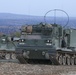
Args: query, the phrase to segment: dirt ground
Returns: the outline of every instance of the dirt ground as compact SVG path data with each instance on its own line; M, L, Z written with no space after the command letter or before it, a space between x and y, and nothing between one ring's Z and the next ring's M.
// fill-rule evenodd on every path
M38 64L40 65L36 64L22 64L14 63L0 62L0 75L76 75L76 66L60 66L48 65Z

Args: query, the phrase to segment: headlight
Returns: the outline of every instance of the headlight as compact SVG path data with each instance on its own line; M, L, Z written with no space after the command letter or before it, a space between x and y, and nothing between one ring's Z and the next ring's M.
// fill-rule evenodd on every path
M47 59L49 59L49 54L47 52L45 55L46 60Z
M45 55L45 52L43 50L42 55Z
M30 51L25 52L27 53L28 56L30 53Z
M29 54L30 52L28 50L27 52L23 52L23 56L26 58L29 58Z

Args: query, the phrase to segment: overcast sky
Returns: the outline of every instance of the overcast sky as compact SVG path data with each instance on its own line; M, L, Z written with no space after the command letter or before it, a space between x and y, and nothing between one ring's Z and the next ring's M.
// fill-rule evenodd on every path
M40 16L44 16L45 13L50 10L55 9L61 9L67 12L69 16L71 16L76 17L76 0L0 0L0 13L14 13L18 14L33 15Z

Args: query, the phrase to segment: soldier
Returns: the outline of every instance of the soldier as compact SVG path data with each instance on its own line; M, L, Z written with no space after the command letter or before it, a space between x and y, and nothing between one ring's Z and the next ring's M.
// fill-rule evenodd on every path
M61 47L64 48L66 47L66 43L64 38L63 38L61 43Z

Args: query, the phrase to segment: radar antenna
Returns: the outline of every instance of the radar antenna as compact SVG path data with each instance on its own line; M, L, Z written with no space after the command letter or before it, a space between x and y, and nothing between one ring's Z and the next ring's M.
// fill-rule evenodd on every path
M62 27L66 27L68 25L69 21L69 16L64 10L58 9L52 9L54 10L49 10L49 11L45 13L44 18L45 25L47 23L46 20L46 18L47 14L53 11L54 13L54 24L56 24L56 13L57 11L61 11L61 12L65 13L66 17L67 15L67 20L64 26Z

